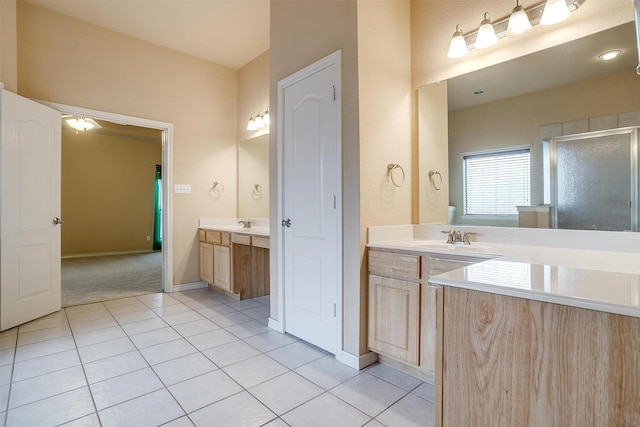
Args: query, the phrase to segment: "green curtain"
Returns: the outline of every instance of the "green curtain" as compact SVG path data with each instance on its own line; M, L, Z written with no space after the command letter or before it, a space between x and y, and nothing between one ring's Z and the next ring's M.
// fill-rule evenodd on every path
M154 217L153 249L155 251L160 251L162 248L162 180L161 165L156 165L155 184L155 194Z

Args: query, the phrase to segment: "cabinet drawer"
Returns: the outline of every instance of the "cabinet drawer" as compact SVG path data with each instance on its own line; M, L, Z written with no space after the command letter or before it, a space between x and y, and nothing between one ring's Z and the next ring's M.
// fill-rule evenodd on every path
M233 234L233 244L251 245L251 236L247 235L239 234Z
M454 270L465 267L475 263L472 261L467 261L446 259L429 257L428 260L429 265L428 267L429 277L437 275Z
M370 250L369 253L369 273L386 276L395 276L404 278L419 279L421 276L421 269L420 256Z
M266 249L269 249L269 238L267 237L253 236L252 238L252 242L253 246Z
M220 244L221 242L221 234L223 234L219 231L213 230L206 230L206 239L205 239L207 243L216 244Z
M206 242L206 230L200 229L199 230L199 241L202 242Z

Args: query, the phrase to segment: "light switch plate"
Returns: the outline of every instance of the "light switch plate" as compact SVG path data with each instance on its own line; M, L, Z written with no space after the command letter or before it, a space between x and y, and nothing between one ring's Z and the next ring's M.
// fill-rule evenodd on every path
M175 184L174 187L174 193L179 194L190 194L191 192L191 186L188 184Z

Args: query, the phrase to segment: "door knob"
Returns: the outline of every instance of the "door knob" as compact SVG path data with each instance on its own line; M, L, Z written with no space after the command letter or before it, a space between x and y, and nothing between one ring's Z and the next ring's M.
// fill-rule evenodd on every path
M289 219L284 220L284 218L281 223L283 227L286 226L287 228L291 227L291 220Z
M57 217L53 219L53 224L56 225L61 224L59 225L63 224L63 219Z

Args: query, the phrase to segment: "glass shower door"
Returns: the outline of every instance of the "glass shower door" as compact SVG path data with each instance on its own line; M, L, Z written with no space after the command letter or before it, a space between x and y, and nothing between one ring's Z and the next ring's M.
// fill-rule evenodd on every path
M552 188L555 208L554 217L554 228L617 231L638 231L637 193L637 139L635 130L614 130L554 138L551 142L552 160L552 182Z

